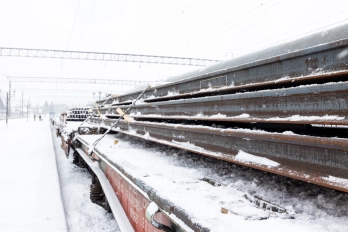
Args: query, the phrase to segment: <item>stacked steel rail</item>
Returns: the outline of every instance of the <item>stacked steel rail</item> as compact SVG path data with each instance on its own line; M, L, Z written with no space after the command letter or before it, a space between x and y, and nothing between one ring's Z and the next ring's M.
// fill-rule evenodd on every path
M109 129L113 131L238 164L342 191L348 192L348 140L347 136L348 88L348 24L310 35L302 38L180 76L167 79L164 84L145 89L145 87L126 94L98 101L94 110L99 117L91 117L78 130L79 135L103 133ZM162 198L160 193L138 179L111 160L100 150L81 136L70 136L77 138L73 144L74 152L74 163L82 167L88 167L92 174L91 200L108 210L113 212L116 218L128 217L134 231L185 231L179 220L195 231L209 231L209 229L197 223L187 215L185 209L178 208L171 202ZM240 157L246 153L255 158L250 160ZM126 117L118 108L133 118ZM141 95L141 102L134 102ZM67 149L67 143L63 142L63 148ZM261 159L269 162L257 162ZM124 117L128 120L119 120Z
M135 119L129 123L121 120L115 131L151 140L160 143L262 170L298 179L343 191L348 192L348 186L337 180L341 178L348 179L348 150L347 129L348 121L346 117L348 112L348 24L310 35L294 41L289 42L180 76L168 79L169 83L150 88L143 94L143 103L134 104L128 113ZM91 118L90 122L100 125L111 126L119 116L115 110L119 108L125 110L140 93L141 89L106 100L106 107L102 105L105 101L98 101L100 113L110 119ZM274 167L238 159L236 155L241 151L272 160L280 164ZM194 146L188 147L187 142Z
M89 114L88 112L90 108L86 108L86 107L84 108L74 108L70 109L67 113L67 121L82 121L86 120Z

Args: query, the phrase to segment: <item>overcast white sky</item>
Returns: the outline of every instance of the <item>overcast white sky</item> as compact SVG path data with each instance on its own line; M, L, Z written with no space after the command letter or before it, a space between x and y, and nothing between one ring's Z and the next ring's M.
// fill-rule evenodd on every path
M331 24L348 19L348 0L247 0L243 1L223 0L145 0L0 0L0 47L36 48L87 51L126 53L219 59L225 59L233 55L241 55ZM35 76L118 79L143 80L154 80L185 72L196 68L190 67L113 62L28 58L0 57L0 88L5 92L8 87L6 76ZM67 88L76 89L80 86L74 85L13 83L15 89L28 88L39 88L58 89ZM98 90L111 87L83 85L79 88ZM112 89L123 90L130 87L120 86ZM56 95L56 101L64 101ZM24 93L25 98L29 98L29 93ZM33 101L38 101L38 97L32 97ZM18 97L14 101L19 101Z

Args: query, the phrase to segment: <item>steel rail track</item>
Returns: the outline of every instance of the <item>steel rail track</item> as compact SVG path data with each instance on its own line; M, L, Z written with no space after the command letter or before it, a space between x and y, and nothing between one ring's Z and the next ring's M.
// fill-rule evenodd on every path
M146 103L153 102L173 100L180 99L200 97L208 96L221 95L231 94L241 92L246 92L262 90L271 89L277 89L287 87L293 87L314 83L318 84L328 82L335 82L338 80L348 80L348 71L336 71L338 72L312 75L308 76L295 77L289 78L285 78L281 80L247 84L243 85L227 87L217 88L210 88L199 91L160 97L152 97L144 100ZM123 104L128 102L118 103L119 105ZM128 101L129 105L132 101ZM116 103L112 105L117 105Z
M270 48L238 58L215 65L213 65L205 69L183 75L176 79L182 79L168 84L153 87L144 93L144 99L152 97L163 97L171 93L180 94L191 93L206 89L209 87L214 88L241 86L248 84L254 84L264 82L272 82L281 80L285 78L302 77L311 76L316 74L329 73L339 71L348 70L348 56L344 55L348 48L348 24L330 30L330 36L323 36L321 32L305 37L301 39ZM123 102L134 99L139 95L140 90L121 95L109 100L106 104L110 104L115 100L119 102ZM102 101L96 102L101 103Z
M155 97L151 96L150 98L143 99L143 101L147 103L174 100L180 99L195 98L209 96L223 95L255 91L274 89L278 89L292 87L296 87L301 85L314 84L312 83L320 84L334 82L344 81L348 80L348 71L338 71L333 73L315 74L315 75L287 78L277 81L271 81L256 83L248 84L237 86L232 86L217 88L209 88L194 92L178 94L168 94L165 96ZM128 100L121 102L114 100L110 105L114 106L132 104L133 100Z
M200 126L189 126L173 124L142 122L132 122L129 124L124 121L120 121L119 126L113 130L122 133L163 144L234 163L277 174L312 183L345 192L348 192L348 186L334 181L330 181L330 176L348 179L347 169L348 167L348 139L336 138L328 138L309 136L303 136L291 134L271 133L263 131L256 131L240 129L222 129ZM240 150L253 155L269 159L280 164L277 166L270 166L239 160L236 156ZM112 125L115 121L110 119L91 118L89 122L106 128Z
M248 117L247 118L229 117L220 118L216 117L201 117L179 116L170 116L148 115L132 115L131 117L138 121L143 121L166 122L172 122L176 121L181 122L200 122L200 124L215 123L239 123L248 124L252 125L256 123L269 124L282 124L282 126L289 125L290 128L292 124L293 125L314 125L320 126L326 128L339 128L348 126L348 119L337 120L327 119L316 117L312 119L290 118L279 118L267 119ZM106 118L114 119L119 117L119 115L111 114L105 114Z
M310 117L304 119L311 123L318 123L318 119L324 124L343 125L347 125L347 120L344 120L348 113L348 82L338 82L319 85L312 85L283 89L270 90L235 94L169 101L135 105L132 108L129 112L132 115L140 114L144 118L156 118L181 119L186 116L189 120L196 120L254 122L282 123L292 121L291 116L297 115ZM124 109L128 107L127 105L120 106L100 108L101 114L109 114L116 113L115 109L118 108ZM335 116L340 120L324 119L327 115Z

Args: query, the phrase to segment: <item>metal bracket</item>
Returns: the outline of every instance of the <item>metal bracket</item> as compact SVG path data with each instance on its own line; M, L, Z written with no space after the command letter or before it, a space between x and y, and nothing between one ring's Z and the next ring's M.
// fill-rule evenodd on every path
M100 163L101 161L101 160L93 158L91 155L90 157L92 161L96 161Z
M175 230L174 230L168 226L162 224L154 219L154 216L159 212L160 212L158 205L154 202L151 202L147 208L146 209L146 219L156 228L163 231L168 232L175 232Z

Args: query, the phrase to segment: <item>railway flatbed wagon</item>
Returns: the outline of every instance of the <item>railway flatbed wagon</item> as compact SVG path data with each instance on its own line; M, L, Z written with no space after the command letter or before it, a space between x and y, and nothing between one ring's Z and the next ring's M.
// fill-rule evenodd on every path
M116 220L126 221L121 227L139 231L230 231L241 226L247 231L256 230L259 225L271 228L272 222L276 224L281 220L284 225L306 227L305 213L311 214L299 205L304 201L311 202L310 197L324 197L327 204L322 202L312 206L318 210L325 210L328 204L343 214L347 213L344 200L348 191L348 91L348 23L238 58L207 67L200 70L164 80L160 85L146 86L122 95L114 96L96 102L93 112L85 121L63 138L63 143L72 147L75 164L89 169L92 174L91 200L114 213ZM261 223L254 222L264 219L272 219ZM310 192L309 196L302 197L305 192Z

